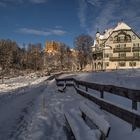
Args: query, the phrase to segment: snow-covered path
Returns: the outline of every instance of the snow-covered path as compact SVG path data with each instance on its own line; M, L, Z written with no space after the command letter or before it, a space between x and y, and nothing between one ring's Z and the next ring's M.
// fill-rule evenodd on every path
M52 81L48 81L44 82L44 84L37 87L28 88L24 90L18 91L14 93L6 93L1 95L0 98L0 140L46 140L44 139L53 140L66 140L68 139L66 130L65 126L64 111L68 111L70 109L74 111L79 108L79 102L81 102L84 98L79 95L75 92L74 88L68 88L66 89L66 93L63 93L59 92L56 86L55 80L50 80Z
M18 91L14 93L6 93L0 95L0 140L70 140L69 135L66 130L65 120L64 116L64 112L70 110L74 113L80 113L79 106L81 102L86 102L94 110L100 114L105 116L105 117L109 122L111 126L111 130L109 135L108 140L139 140L140 136L140 129L136 129L133 133L131 130L131 125L116 117L100 109L97 105L93 103L76 93L75 89L72 87L67 87L64 93L59 92L56 85L55 80L48 81L44 81L40 86L38 84L36 87L28 88L24 90ZM121 102L122 105L128 106L128 102L123 99L116 99L116 97L107 96L104 98L114 102L117 100L116 103ZM82 74L78 78L89 81L93 78L92 75ZM62 77L69 76L73 76L71 75L62 75ZM93 91L93 92L94 95L97 92ZM73 77L77 77L74 74ZM102 74L101 77L102 80Z
M62 93L58 91L54 79L53 81L49 83L47 87L44 91L42 95L40 97L40 105L39 105L37 113L33 119L33 125L30 132L30 137L28 137L28 139L33 140L66 140L68 139L67 134L65 127L64 111L72 110L74 111L79 108L79 102L82 102L80 101L85 100L84 98L76 94L75 90L71 87L66 89L66 93Z
M7 140L12 139L14 140L21 139L20 137L28 135L28 125L31 123L33 115L34 115L35 111L35 104L38 98L43 91L45 87L45 85L39 87L28 89L25 91L20 91L16 93L9 94L5 94L0 96L0 140Z

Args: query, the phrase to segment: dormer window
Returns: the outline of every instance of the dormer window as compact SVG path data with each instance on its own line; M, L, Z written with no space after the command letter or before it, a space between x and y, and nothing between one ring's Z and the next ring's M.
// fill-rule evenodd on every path
M125 35L123 34L121 35L119 35L119 40L120 42L125 40Z
M114 37L114 43L118 43L131 42L131 36L125 33L126 32L122 32L120 33Z

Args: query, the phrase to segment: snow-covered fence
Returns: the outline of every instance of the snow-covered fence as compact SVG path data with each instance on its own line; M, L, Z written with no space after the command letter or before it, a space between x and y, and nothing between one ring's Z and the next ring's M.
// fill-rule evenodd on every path
M79 94L87 98L92 101L98 105L103 109L114 115L115 115L120 118L129 123L132 124L132 130L133 130L137 127L139 127L140 129L140 113L134 110L129 109L122 107L124 106L117 105L111 102L106 100L93 95L93 94L88 93L88 92L76 87L75 88L76 90L78 94Z
M137 102L140 102L140 90L131 89L122 87L120 87L112 85L106 85L94 83L84 82L86 81L80 81L73 78L66 78L64 79L56 79L57 86L61 86L65 84L64 83L62 83L67 81L66 87L67 86L69 85L68 82L73 82L73 86L74 86L77 92L78 93L83 96L87 98L92 101L98 105L103 109L117 116L127 122L131 124L132 124L132 128L133 130L137 127L139 127L140 129L140 113L139 113L136 111L133 110L137 110ZM132 110L123 107L110 102L104 99L104 92L106 92L112 94L113 94L127 98L131 100L132 100ZM95 90L100 91L100 97L95 96L92 94L88 93L88 89L92 89ZM85 86L85 90L80 89L78 85Z
M58 91L63 92L65 91L66 87L66 82L65 82L63 87L60 88L59 86Z
M66 85L67 86L73 86L73 80L75 79L71 78L63 79L57 79L56 77L55 81L56 79L56 85L59 86L64 86L65 83Z
M85 121L86 117L87 117L94 123L101 132L102 135L101 136L103 140L105 140L106 137L108 137L110 131L110 127L111 129L109 122L108 124L108 120L107 122L102 114L102 116L97 113L92 109L84 103L81 103L80 105L80 109L82 113L82 115Z
M61 72L59 73L54 73L51 75L50 76L47 80L52 80L56 77L58 77L64 73Z
M92 130L94 129L90 129L90 128L85 122L79 114L74 113L70 112L66 112L65 115L65 117L66 121L70 128L72 132L75 139L78 140L99 140L101 136L101 134L99 130L98 129Z
M100 97L103 98L104 98L104 92L106 92L110 94L114 94L115 95L124 97L129 99L132 100L132 109L138 110L137 109L137 102L140 102L140 90L125 88L126 87L122 87L111 85L106 85L94 83L92 83L84 81L80 81L73 78L66 78L64 79L56 79L56 82L58 86L62 86L64 85L63 81L64 82L68 81L67 83L66 85L68 86L72 84L70 83L68 83L68 82L72 81L77 85L75 86L79 87L79 85L84 86L86 91L88 91L88 89L92 89L95 90L100 91Z
M112 85L106 85L94 83L87 82L83 81L78 81L80 80L73 79L77 86L82 85L83 87L84 85L87 92L88 90L88 88L95 90L100 91L100 97L103 98L104 98L104 92L108 92L108 93L124 97L129 99L132 100L132 109L138 110L137 109L137 102L140 102L140 90L131 89L123 87L120 87Z

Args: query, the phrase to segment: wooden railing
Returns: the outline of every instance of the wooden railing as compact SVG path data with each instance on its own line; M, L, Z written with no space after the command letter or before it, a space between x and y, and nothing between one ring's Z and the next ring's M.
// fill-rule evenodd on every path
M137 52L138 51L139 52L140 51L140 47L133 47L132 50L133 52Z
M125 58L117 57L110 57L109 60L112 61L139 61L140 59L139 57L135 57L131 56L129 57L123 57Z
M79 94L87 98L92 101L98 105L103 109L111 113L128 122L132 124L132 128L133 130L137 127L139 127L140 129L140 113L136 112L138 111L133 111L133 109L136 110L137 110L137 102L140 102L140 90L126 88L112 85L108 85L93 83L82 81L77 80L73 78L67 78L65 79L56 79L56 82L58 86L60 86L65 85L61 82L65 82L67 83L71 81L71 84L73 81L73 86L74 86L78 94ZM108 94L112 94L126 98L131 100L132 102L132 110L130 108L130 110L118 105L116 105L113 103L104 99L104 92L107 92ZM97 97L92 94L88 92L88 89L91 89L99 91L100 95L100 97ZM81 89L80 90L80 85L85 87L85 90Z
M131 47L127 47L125 48L114 48L113 51L114 53L119 52L131 52Z
M121 40L114 40L113 43L128 43L132 41L130 40L123 39Z

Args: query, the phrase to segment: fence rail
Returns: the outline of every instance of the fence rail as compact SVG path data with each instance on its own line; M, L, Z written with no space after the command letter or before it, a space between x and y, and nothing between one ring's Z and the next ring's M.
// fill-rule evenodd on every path
M104 92L109 92L107 93L113 94L124 97L124 98L128 98L128 99L132 100L132 109L138 110L137 109L137 102L140 102L140 90L131 89L122 87L120 87L112 85L106 85L94 83L84 82L86 81L80 81L73 78L66 78L64 79L56 79L56 82L58 86L60 86L64 83L61 82L66 82L70 81L73 82L73 86L74 86L78 94L79 94L85 97L94 102L98 105L103 109L113 114L126 121L127 122L132 124L132 128L133 130L137 127L139 127L140 129L140 114L136 111L126 109L122 107L116 105L102 98L104 98ZM95 90L100 91L100 98L95 96L88 93L88 89L91 89ZM85 90L79 88L79 84L80 85L85 87Z
M79 89L80 88L76 88L77 93L78 93L83 96L87 98L92 101L98 105L103 109L122 119L131 124L132 124L132 130L133 130L137 127L139 127L140 129L140 114L138 113L124 108L116 105L110 102L108 102L105 100L100 98L93 95L88 94L84 91Z
M64 79L56 79L57 84L59 85L59 82L63 82L72 81L76 83L76 85L79 85L77 86L81 85L87 87L85 88L89 88L95 90L109 92L109 93L117 95L128 98L129 99L137 101L140 101L140 90L133 89L122 87L111 85L105 85L101 84L93 83L82 81L77 80L73 78L66 78Z

